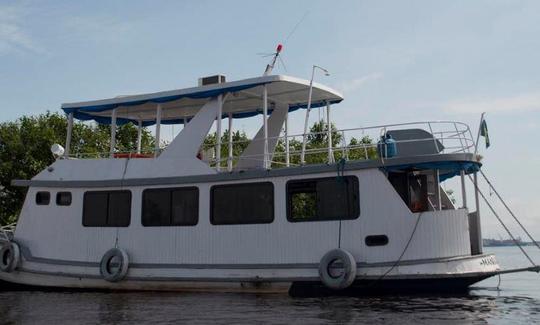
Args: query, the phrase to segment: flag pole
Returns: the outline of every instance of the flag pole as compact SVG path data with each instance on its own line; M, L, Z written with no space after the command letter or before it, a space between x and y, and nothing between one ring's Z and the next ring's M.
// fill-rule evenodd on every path
M476 157L478 149L478 145L481 133L482 127L482 126L484 119L485 112L482 112L479 126L478 131L477 137L475 145L475 149L474 156Z

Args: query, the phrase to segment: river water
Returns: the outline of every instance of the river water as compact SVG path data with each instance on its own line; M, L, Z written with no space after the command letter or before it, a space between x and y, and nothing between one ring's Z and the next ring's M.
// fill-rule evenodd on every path
M540 274L524 273L503 275L498 289L498 278L491 278L475 285L468 295L452 296L388 296L353 298L349 297L291 298L285 295L150 293L65 293L43 292L0 292L0 322L18 324L57 324L61 323L80 324L110 323L117 324L137 323L246 324L260 323L265 324L336 324L377 323L398 324L410 323L421 324L529 324L540 323ZM509 268L529 266L517 247L501 247L497 248L485 248L487 252L495 253L502 267ZM540 263L540 251L531 246L526 249L536 261Z

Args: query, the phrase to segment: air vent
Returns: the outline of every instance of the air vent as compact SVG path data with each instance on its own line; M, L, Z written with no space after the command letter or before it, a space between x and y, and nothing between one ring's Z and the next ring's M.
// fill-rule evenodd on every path
M224 83L226 82L226 79L224 75L213 75L215 76L211 76L199 78L198 83L199 87L208 85Z

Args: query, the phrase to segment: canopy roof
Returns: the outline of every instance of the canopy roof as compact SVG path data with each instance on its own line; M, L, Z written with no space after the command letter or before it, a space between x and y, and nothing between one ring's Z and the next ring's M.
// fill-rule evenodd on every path
M274 75L190 88L137 95L124 96L107 99L83 102L62 104L62 109L67 113L73 113L74 118L81 120L93 120L102 124L111 124L112 109L116 109L117 123L119 125L131 122L137 124L140 120L144 126L155 125L157 104L161 104L162 110L161 124L181 124L185 121L189 121L210 98L223 94L229 93L223 105L223 118L233 113L233 118L241 118L250 117L262 113L262 102L263 86L267 84L268 98L268 112L272 111L276 103L284 103L289 105L289 111L307 107L309 88L309 81L282 75ZM339 92L314 82L312 97L312 108L323 106L327 101L331 104L340 102L344 99Z

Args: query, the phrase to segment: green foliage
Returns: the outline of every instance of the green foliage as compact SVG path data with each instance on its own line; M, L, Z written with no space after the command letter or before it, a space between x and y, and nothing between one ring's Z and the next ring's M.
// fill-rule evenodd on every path
M236 131L232 133L233 147L233 157L238 158L245 149L246 149L250 142L250 140L247 136L244 131ZM221 159L220 167L227 167L227 158L229 155L229 149L228 145L229 139L229 131L228 129L223 132L221 139ZM215 150L217 143L217 133L215 132L208 135L205 139L203 145L203 150L208 150L210 149ZM233 160L233 164L236 163L237 159Z
M11 186L11 181L15 179L30 179L53 163L55 159L49 150L54 143L64 144L66 139L67 121L64 115L49 112L37 116L24 116L13 122L0 123L0 224L6 224L15 220L23 203L26 189ZM73 125L71 153L77 156L88 156L95 157L109 152L110 138L110 127L77 122ZM136 148L137 128L131 124L126 124L117 129L116 151L134 151ZM153 149L154 140L150 132L144 129L142 135L143 148L149 151Z

